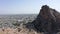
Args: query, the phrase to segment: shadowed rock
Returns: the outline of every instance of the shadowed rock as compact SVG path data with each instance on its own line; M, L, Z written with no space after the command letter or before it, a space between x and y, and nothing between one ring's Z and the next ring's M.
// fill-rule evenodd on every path
M53 9L46 5L43 5L41 8L39 13L36 19L31 23L27 23L26 26L28 29L34 29L35 31L40 32L48 32L48 34L56 34L54 33L59 32L60 26L60 13L58 12L54 9ZM31 25L32 25L32 26L31 27ZM30 27L31 28L29 28L29 27Z

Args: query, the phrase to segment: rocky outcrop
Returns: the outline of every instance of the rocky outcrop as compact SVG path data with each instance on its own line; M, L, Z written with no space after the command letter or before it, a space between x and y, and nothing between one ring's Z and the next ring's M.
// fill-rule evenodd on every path
M60 27L60 13L58 12L54 9L53 9L46 5L43 5L41 8L39 13L36 19L31 23L27 23L26 28L27 26L27 28L36 30L38 32L50 32L50 33L51 34L51 32L57 32L59 31ZM29 28L29 27L30 27L31 28Z

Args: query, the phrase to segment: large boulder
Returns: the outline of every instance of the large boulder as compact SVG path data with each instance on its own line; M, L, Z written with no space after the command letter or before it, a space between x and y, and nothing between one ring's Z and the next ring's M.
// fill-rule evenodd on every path
M25 27L29 28L29 26L32 30L33 29L38 32L58 32L60 28L60 13L58 12L54 9L53 9L46 5L43 5L41 8L39 13L37 17L33 22L29 23L26 24L29 24ZM33 27L30 27L31 26Z

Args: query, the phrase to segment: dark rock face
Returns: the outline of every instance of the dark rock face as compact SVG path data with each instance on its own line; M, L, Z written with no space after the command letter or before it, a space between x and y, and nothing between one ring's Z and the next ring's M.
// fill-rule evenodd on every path
M49 32L49 34L56 34L52 32L59 32L59 29L60 29L60 13L55 10L56 10L49 7L50 6L44 5L41 7L41 9L37 17L32 23L28 23L29 25L26 25L27 28L29 28L30 27L32 29L36 30L37 32ZM32 27L30 27L32 25ZM32 28L33 27L33 28Z

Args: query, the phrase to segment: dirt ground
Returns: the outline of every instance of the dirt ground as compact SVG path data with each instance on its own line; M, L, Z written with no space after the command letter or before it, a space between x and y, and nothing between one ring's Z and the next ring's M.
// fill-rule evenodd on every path
M37 33L36 31L32 30L30 31L26 28L15 28L17 29L9 28L0 28L0 34L43 34L41 33Z

